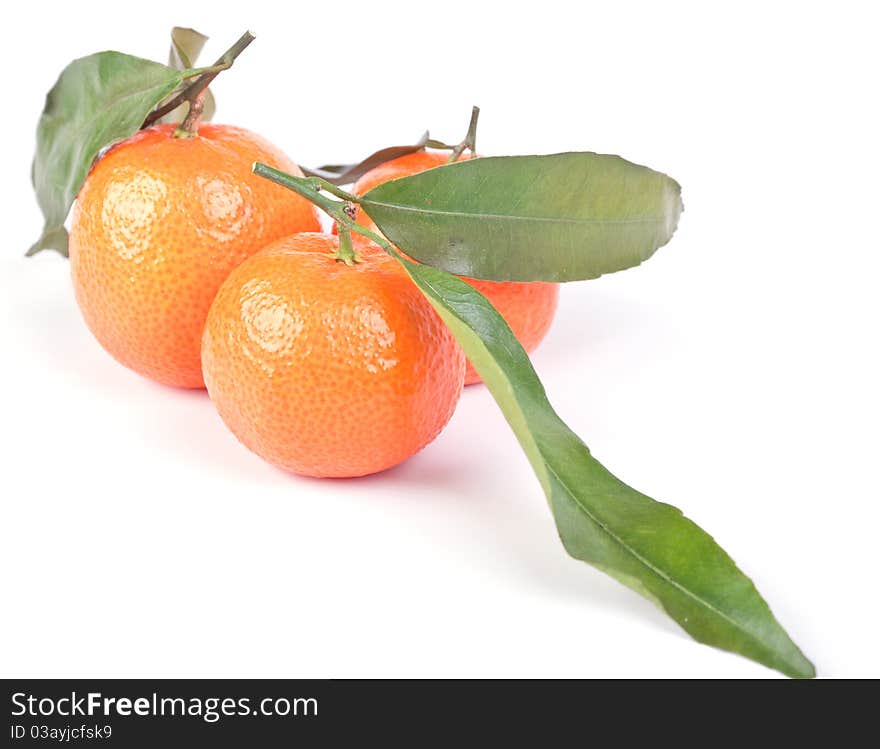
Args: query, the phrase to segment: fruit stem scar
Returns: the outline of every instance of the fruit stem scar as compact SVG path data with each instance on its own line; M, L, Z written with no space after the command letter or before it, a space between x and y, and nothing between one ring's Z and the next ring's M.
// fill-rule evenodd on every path
M477 128L480 111L479 106L473 106L471 116L467 133L464 139L457 145L453 149L447 163L454 163L460 158L465 149L469 150L473 157L476 153L476 142Z
M171 99L148 115L143 124L142 129L150 126L166 114L172 111L185 102L190 103L190 113L196 102L219 73L231 67L236 59L251 43L256 37L251 31L247 31L211 66L202 70L190 84ZM181 135L176 137L191 137L191 135ZM189 113L185 119L189 120ZM200 110L197 116L201 116Z

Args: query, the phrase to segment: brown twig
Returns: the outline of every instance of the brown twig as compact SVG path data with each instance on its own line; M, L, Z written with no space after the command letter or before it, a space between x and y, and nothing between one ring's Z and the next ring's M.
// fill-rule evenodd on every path
M149 114L143 123L142 128L148 127L167 114L186 102L190 103L190 113L196 106L196 102L203 98L203 93L220 72L229 68L238 56L255 38L254 34L248 31L229 49L221 56L217 62L203 73L196 77L194 81L170 100ZM199 107L199 116L201 113L201 107ZM190 119L189 113L186 119Z
M473 106L468 131L463 141L454 147L447 163L454 163L460 158L464 150L468 149L473 157L476 155L476 141L477 127L480 110L478 106Z

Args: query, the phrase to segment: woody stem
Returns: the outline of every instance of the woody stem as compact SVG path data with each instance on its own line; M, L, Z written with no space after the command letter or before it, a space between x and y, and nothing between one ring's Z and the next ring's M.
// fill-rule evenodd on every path
M477 128L480 111L479 106L473 106L468 131L463 141L454 147L447 163L454 163L460 158L465 149L469 150L472 156L476 154L476 142Z
M203 112L206 93L203 89L199 95L189 103L189 108L185 118L175 131L175 137L190 137L196 134Z
M219 73L231 67L236 58L245 50L256 37L252 32L247 31L218 59L216 63L197 76L190 84L170 100L147 116L142 127L148 127L187 101L191 109L210 84Z

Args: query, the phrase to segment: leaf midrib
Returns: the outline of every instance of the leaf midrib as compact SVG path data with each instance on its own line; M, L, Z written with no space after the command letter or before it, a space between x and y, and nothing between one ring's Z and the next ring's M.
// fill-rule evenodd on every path
M406 206L390 202L364 199L361 203L408 212L439 215L457 218L502 219L517 221L560 223L579 225L586 224L602 224L615 225L626 224L654 223L666 222L664 217L641 217L622 219L587 219L541 216L532 217L509 214L480 213L435 209L427 209L411 206Z

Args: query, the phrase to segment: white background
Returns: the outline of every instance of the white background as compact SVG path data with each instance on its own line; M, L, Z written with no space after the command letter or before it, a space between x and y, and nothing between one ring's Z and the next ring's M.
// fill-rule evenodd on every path
M605 464L633 486L678 506L712 533L753 578L793 637L826 676L878 676L877 483L878 204L877 25L869 3L659 3L351 3L139 3L5 4L3 86L0 293L1 584L0 667L4 675L345 676L774 676L760 665L693 643L652 604L563 553L538 483L489 395L481 387L467 389L451 424L434 444L398 469L364 480L318 481L284 475L245 450L223 426L205 394L160 388L120 367L92 340L74 304L66 261L53 252L22 258L42 224L28 181L34 129L45 93L68 60L108 47L163 60L171 25L192 25L212 36L205 58L213 59L249 27L259 38L215 86L219 120L252 128L307 165L358 158L380 146L409 141L427 128L447 142L461 137L472 102L481 105L480 151L491 154L592 150L619 154L673 175L683 186L686 209L675 239L642 268L564 288L556 324L534 360L556 407Z

